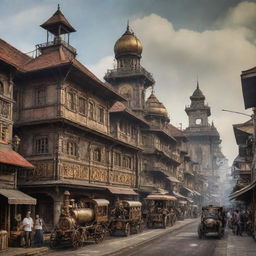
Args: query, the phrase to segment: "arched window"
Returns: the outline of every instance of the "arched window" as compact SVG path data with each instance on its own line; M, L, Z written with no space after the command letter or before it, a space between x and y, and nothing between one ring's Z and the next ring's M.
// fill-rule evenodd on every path
M2 94L3 96L4 92L4 86L2 82L0 80L0 94Z
M101 160L101 150L99 148L95 148L93 152L93 160L96 161L100 162Z
M196 125L201 125L202 123L202 119L196 119Z
M73 156L77 156L77 147L76 143L72 141L68 141L67 144L67 154Z

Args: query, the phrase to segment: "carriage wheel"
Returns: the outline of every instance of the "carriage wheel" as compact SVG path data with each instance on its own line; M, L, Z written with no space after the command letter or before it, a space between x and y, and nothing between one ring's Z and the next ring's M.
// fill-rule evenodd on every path
M79 230L75 230L75 232L74 230L71 238L72 244L72 246L76 249L77 249L81 247L83 246L81 245L83 245L81 232Z
M55 230L53 231L52 232L50 238L50 248L54 249L55 248L58 246L59 242L57 238L57 234Z
M104 240L106 232L104 228L101 226L97 226L94 232L95 232L94 237L95 243L97 243L97 244L102 242Z
M129 223L128 222L125 226L125 228L124 232L125 236L129 236L131 231L131 228Z

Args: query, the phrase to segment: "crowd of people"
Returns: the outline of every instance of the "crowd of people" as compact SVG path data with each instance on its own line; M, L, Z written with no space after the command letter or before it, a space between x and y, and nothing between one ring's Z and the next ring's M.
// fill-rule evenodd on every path
M19 223L19 227L18 229L22 231L22 233L20 239L20 245L27 248L31 247L32 243L36 246L42 246L44 242L43 235L43 229L46 229L43 219L37 214L35 215L35 219L31 218L31 213L32 212L28 211L25 218Z
M232 210L229 210L227 213L227 219L228 227L232 229L232 230L235 235L239 235L242 236L244 232L245 233L249 235L251 235L252 229L252 213L250 210L240 209L236 209Z

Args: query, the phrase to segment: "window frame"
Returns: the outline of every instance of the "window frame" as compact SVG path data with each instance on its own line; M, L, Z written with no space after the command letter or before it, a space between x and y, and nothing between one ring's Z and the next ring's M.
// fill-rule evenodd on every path
M34 90L34 105L37 107L41 107L46 105L46 87L36 87ZM41 95L40 97L39 93L42 92L43 92L43 96Z
M79 96L78 99L78 110L79 114L86 116L87 116L88 108L88 102L86 98L82 96ZM81 108L81 101L83 101L83 106L84 110L82 113Z
M42 135L38 136L35 136L34 139L34 154L38 155L49 154L49 139L47 135ZM40 145L40 143L42 144L43 141L43 145L44 146ZM42 147L44 148L42 151Z
M8 124L1 122L0 123L0 142L8 143L9 128Z

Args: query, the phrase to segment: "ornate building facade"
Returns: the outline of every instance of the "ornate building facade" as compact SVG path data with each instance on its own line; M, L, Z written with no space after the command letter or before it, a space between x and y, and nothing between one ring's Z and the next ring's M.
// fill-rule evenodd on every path
M34 205L36 204L36 199L33 198L22 192L17 189L17 175L22 172L31 170L35 167L16 152L18 148L20 140L17 136L13 136L13 94L14 86L13 79L18 68L21 60L29 58L19 52L2 40L0 38L0 230L2 230L2 235L6 231L9 239L11 234L11 233L15 228L14 220L18 213L24 213ZM2 243L1 245L1 249L5 249L6 244Z
M35 57L29 57L6 43L2 45L12 59L19 57L19 62L12 78L15 85L14 100L9 103L14 105L14 131L21 139L19 147L19 152L34 165L33 169L18 171L18 186L25 192L37 199L37 204L33 212L39 213L43 218L50 229L57 221L60 213L63 192L68 188L75 200L83 197L94 198L99 197L108 199L113 204L117 198L135 199L153 193L171 194L182 200L194 201L200 204L203 190L204 181L200 175L201 168L188 154L188 138L182 131L170 124L169 116L166 108L157 98L153 90L146 100L146 90L152 87L155 82L152 75L141 66L140 62L142 51L142 44L128 26L125 32L117 41L114 48L117 65L116 69L108 70L105 76L106 82L102 82L81 63L76 58L76 49L70 45L70 36L75 30L59 9L40 26L47 31L47 41L36 46Z

